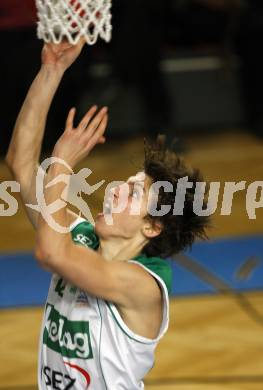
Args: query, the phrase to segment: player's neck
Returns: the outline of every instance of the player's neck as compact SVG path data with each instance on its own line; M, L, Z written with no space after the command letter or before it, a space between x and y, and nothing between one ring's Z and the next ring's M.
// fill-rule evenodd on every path
M100 240L100 246L98 252L108 261L126 261L131 259L135 257L140 254L144 246L146 245L147 241L140 239L142 238L133 238L129 239L118 238L107 240Z

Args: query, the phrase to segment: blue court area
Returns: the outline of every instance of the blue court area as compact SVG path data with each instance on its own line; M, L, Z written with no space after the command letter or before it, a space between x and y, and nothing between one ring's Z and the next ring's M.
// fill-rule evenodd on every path
M173 269L173 296L183 296L199 294L214 294L218 293L218 285L235 290L242 291L263 290L263 235L250 237L241 237L233 239L216 240L208 242L196 243L193 247L191 251L186 252L181 256L170 261ZM0 255L0 307L5 308L10 307L42 305L45 301L47 294L50 278L50 274L40 269L32 254L33 253L16 253L12 254L4 254Z

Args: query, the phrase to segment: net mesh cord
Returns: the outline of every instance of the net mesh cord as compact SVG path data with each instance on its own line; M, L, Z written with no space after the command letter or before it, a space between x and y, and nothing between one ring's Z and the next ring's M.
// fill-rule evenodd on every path
M111 23L111 0L36 0L36 4L38 17L37 34L38 38L42 39L46 42L60 43L65 37L72 44L76 44L82 36L85 38L88 44L94 44L99 37L108 42L110 41L112 28Z

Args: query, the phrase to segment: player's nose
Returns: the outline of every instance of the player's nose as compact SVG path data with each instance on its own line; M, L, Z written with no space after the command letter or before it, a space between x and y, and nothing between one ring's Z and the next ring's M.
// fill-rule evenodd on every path
M119 199L120 195L122 194L124 196L128 190L128 186L127 183L122 183L124 184L121 184L111 189L112 194L114 197L115 198Z
M114 198L118 198L119 196L120 190L119 186L118 186L111 188L110 193L111 191L111 193Z

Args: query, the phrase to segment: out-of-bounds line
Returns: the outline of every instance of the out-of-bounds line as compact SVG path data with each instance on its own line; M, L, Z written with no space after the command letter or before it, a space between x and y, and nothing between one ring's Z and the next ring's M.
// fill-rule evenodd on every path
M246 295L238 291L233 290L231 286L218 276L214 274L208 270L202 265L196 261L184 254L178 254L174 260L175 261L182 266L210 285L214 287L219 293L227 295L233 297L239 305L247 314L251 319L262 326L263 326L263 316L258 311L250 302L247 298Z

